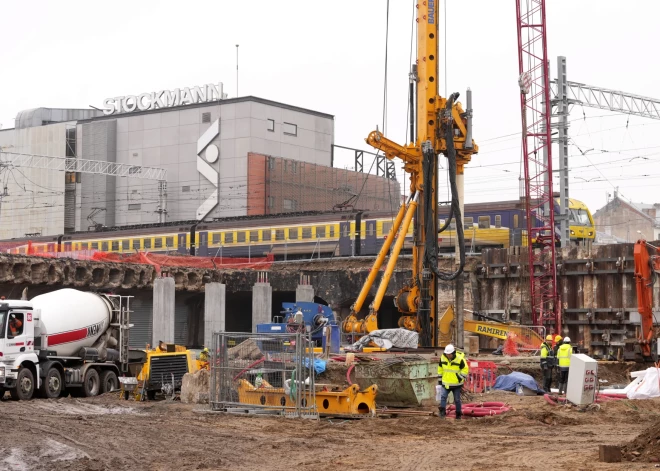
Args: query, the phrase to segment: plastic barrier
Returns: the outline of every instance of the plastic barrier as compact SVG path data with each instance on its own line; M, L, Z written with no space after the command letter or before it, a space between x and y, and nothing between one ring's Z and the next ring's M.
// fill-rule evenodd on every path
M464 385L465 389L471 393L482 393L492 389L495 383L497 375L497 366L495 363L487 361L478 361L468 360L469 369L469 373Z

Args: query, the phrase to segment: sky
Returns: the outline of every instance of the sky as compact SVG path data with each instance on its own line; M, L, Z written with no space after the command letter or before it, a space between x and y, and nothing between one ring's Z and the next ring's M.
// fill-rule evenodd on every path
M58 2L27 0L0 4L0 16L4 19L0 34L0 125L10 128L18 111L36 107L88 108L101 107L104 98L222 81L230 98L237 95L236 48L239 43L238 96L252 95L335 115L335 144L372 151L363 140L377 126L383 131L387 0L337 0L330 2L279 0L173 2L169 1ZM481 150L465 169L466 203L518 199L521 167L521 123L519 94L515 2L510 0L440 0L440 94L473 90L474 138ZM548 55L553 79L556 75L556 56L567 56L567 80L660 99L659 65L649 50L660 43L657 19L660 15L660 1L636 0L624 4L611 0L553 0L547 2ZM660 203L660 194L654 190L660 181L660 121L574 106L569 117L570 194L596 211L617 188L620 196L635 202ZM388 137L403 144L406 138L408 73L410 65L414 1L392 0L389 7L389 37L387 43L387 102L385 132ZM352 152L336 151L335 167L354 167ZM397 161L397 176L405 189L401 165Z

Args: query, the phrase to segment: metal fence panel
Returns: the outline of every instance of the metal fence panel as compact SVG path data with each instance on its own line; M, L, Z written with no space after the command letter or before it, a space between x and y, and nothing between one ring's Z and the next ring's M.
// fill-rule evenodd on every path
M317 418L314 378L314 346L309 333L237 333L217 332L213 334L210 385L210 403L212 410L221 411L241 410L246 411L264 411L277 412L290 417L304 417Z

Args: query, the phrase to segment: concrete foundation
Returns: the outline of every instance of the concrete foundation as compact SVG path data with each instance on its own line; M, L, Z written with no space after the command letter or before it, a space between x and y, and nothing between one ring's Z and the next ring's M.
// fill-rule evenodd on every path
M314 297L315 295L313 286L308 284L304 285L299 284L296 289L296 302L314 302Z
M226 315L226 285L221 283L206 283L205 288L204 319L204 346L211 348L212 344L212 336L213 332L225 331Z
M170 277L165 278L158 278L154 280L153 289L153 318L152 345L157 346L159 341L170 343L174 343L175 319L175 280Z
M256 332L258 324L269 323L272 321L272 288L270 283L259 282L254 284L252 291L252 333Z

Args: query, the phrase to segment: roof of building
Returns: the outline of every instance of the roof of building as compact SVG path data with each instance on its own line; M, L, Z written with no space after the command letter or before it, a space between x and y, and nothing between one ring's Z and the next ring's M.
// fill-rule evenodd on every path
M624 200L615 194L614 198L607 203L606 205L599 209L594 213L594 217L598 217L603 213L614 209L620 205L624 205L641 216L647 219L656 226L660 227L660 203L650 204L640 203L636 203ZM644 211L650 209L659 209L657 216L653 217Z
M94 109L78 109L48 108L42 107L20 111L15 118L15 129L19 129L33 127L62 122L73 121L77 121L85 119L89 119L102 114L102 112Z

